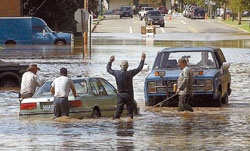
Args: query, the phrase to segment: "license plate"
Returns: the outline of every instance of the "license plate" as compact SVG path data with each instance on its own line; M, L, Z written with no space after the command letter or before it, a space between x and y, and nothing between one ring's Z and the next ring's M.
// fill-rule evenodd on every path
M155 21L155 23L158 23L158 21Z
M53 102L45 102L41 103L41 109L46 111L53 110L54 106L53 107Z

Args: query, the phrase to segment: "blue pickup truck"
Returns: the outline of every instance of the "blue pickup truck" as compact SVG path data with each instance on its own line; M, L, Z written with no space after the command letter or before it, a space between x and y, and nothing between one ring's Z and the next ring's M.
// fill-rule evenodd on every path
M228 97L231 93L231 76L229 70L230 64L226 62L226 60L222 51L220 48L204 47L186 47L182 48L166 48L158 52L152 70L148 75L145 80L144 93L145 91L145 106L153 106L162 101L174 95L175 93L174 88L174 84L177 84L177 80L181 71L181 70L178 66L178 59L182 58L186 58L188 61L188 65L192 68L193 72L193 96L191 101L197 103L193 106L220 106L223 104L228 104ZM177 105L178 100L178 96L176 96L171 99L163 104L163 106L173 106Z
M34 17L0 17L0 45L3 44L45 44L66 45L72 45L74 39L73 34L69 33L63 33L61 32L57 33L51 30L47 25L45 21L40 18Z

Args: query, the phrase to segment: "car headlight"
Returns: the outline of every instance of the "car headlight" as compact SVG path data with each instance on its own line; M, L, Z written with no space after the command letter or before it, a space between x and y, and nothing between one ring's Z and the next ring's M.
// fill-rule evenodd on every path
M204 83L204 87L205 91L209 91L213 90L213 80L211 79L205 79Z
M147 83L148 93L156 93L156 83L153 81L151 81Z

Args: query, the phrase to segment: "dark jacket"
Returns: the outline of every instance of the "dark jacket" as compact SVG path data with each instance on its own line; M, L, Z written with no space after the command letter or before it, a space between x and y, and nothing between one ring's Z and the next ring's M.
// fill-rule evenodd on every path
M127 71L123 69L119 70L115 70L111 69L112 63L113 62L108 62L107 67L107 72L114 76L115 76L117 88L118 92L121 93L127 92L128 94L133 96L133 77L137 74L142 70L144 64L144 60L141 60L140 64L139 65L136 69L129 70Z

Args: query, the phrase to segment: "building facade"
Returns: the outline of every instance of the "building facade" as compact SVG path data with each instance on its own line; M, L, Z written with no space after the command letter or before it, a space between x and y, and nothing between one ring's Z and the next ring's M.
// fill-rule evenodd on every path
M21 0L0 0L0 17L19 17L21 16L21 12L22 12L20 5L21 7L20 3L21 5Z

